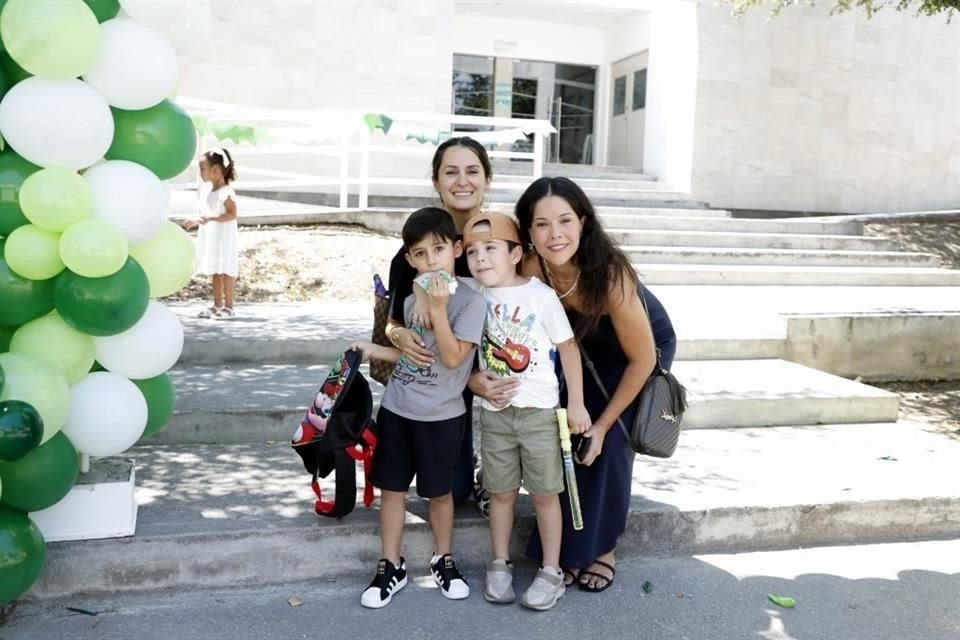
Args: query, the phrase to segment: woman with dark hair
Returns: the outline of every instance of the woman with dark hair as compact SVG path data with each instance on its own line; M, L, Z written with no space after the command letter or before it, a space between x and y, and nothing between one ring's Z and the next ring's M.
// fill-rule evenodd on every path
M444 209L451 214L458 233L462 232L463 226L468 219L481 211L492 176L492 166L485 148L474 139L464 136L449 139L439 145L432 159L432 182ZM404 326L402 301L413 292L413 281L417 271L407 262L402 246L391 263L388 284L392 304L386 330L389 341L410 361L419 366L429 366L436 355L425 348L419 335ZM474 488L474 469L472 415L471 409L473 396L469 390L465 390L466 426L460 451L453 491L454 503L459 504L464 502ZM414 319L423 326L429 328L429 314L427 310L427 298L422 298L415 307ZM465 254L456 259L454 275L470 277ZM476 495L479 503L482 495ZM476 494L483 493L478 487Z
M538 277L556 290L582 347L610 396L608 401L590 373L583 374L585 404L593 422L579 447L577 479L584 524L582 531L573 530L567 500L560 500L564 508L564 526L560 560L568 583L578 582L580 590L595 592L606 590L614 580L616 542L625 530L631 492L632 470L635 455L617 424L617 418L630 425L636 410L636 399L656 363L655 348L660 348L663 367L670 368L676 347L676 337L666 312L656 298L642 287L627 257L605 232L587 196L572 180L560 177L536 179L517 201L516 210L522 241L528 250L522 267L525 275ZM470 388L495 404L507 401L514 391L509 384L475 379ZM541 557L540 542L535 532L527 551L535 560ZM649 318L639 297L641 293L650 310Z

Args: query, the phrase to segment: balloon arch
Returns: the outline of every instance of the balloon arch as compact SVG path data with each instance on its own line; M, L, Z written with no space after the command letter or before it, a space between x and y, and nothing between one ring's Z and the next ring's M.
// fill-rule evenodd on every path
M55 505L70 491L78 476L81 456L114 456L163 427L174 410L174 389L166 373L180 357L184 331L173 313L157 300L182 288L193 274L193 244L187 233L168 219L169 186L164 182L186 170L196 155L197 135L189 115L170 99L178 84L177 56L202 39L211 22L209 0L0 0L0 439L0 607L24 593L42 572L46 543L29 514Z

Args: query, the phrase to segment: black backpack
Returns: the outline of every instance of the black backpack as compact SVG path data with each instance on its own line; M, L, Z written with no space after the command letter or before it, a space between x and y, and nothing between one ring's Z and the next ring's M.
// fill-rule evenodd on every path
M312 487L316 495L315 510L318 515L340 518L350 513L356 504L356 462L362 462L364 467L365 485L363 495L364 506L369 507L373 500L373 488L369 481L370 466L377 439L376 426L372 419L372 396L368 382L359 372L362 355L360 351L351 351L344 353L334 364L294 434L291 445L302 460L305 468L312 476ZM335 470L335 496L333 501L327 501L322 498L318 479L326 477Z

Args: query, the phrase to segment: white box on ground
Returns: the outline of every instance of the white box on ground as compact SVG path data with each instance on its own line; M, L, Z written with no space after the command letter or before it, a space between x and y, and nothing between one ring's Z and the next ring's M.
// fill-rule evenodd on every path
M47 509L31 513L30 516L40 529L46 542L96 539L131 536L135 534L137 511L137 504L135 498L135 468L132 459L93 459L89 473L81 473L76 484L62 500Z

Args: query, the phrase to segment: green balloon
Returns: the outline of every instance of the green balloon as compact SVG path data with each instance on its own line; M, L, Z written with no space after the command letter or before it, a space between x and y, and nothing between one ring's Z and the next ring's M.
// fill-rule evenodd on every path
M119 228L107 221L96 218L90 218L76 223L64 231L59 241L59 254L66 266L74 273L90 278L105 277L117 272L125 263L128 257L129 251L127 238Z
M68 169L53 167L40 170L26 178L20 188L19 197L20 208L25 218L38 227L53 232L62 232L72 225L91 216L93 209L93 196L88 182L76 172Z
M14 327L6 327L0 326L0 353L9 351L9 347L12 337L16 330ZM3 379L2 369L0 369L0 392L4 388L2 383Z
M136 259L143 268L149 280L151 297L156 298L170 295L182 289L191 279L195 263L195 250L192 238L183 228L171 221L166 221L154 235L144 243L130 247L130 256Z
M28 224L15 229L6 239L4 257L9 267L20 276L33 280L44 280L54 277L64 269L64 263L60 256L60 234L44 230L32 224Z
M92 337L69 326L57 313L53 312L22 325L15 333L10 344L10 352L26 354L51 365L61 373L71 386L87 375L95 359L95 343Z
M55 2L37 2L33 0L8 0L0 16L0 31L6 50L21 67L38 76L54 80L63 80L75 78L87 72L96 62L100 46L100 27L92 10L80 0L59 0Z
M45 563L45 541L38 527L27 515L21 511L0 507L0 607L5 606L27 591L40 575Z
M0 154L0 236L8 236L15 229L29 223L20 208L19 196L22 185L30 175L40 170L39 167L25 160L11 149L8 148Z
M7 327L17 327L22 324L49 312L54 306L53 298L54 280L43 280L37 281L24 278L12 271L3 257L5 250L5 242L0 239L0 302L0 326Z
M39 446L43 432L43 426L42 419L34 407L28 403L17 400L0 401L0 461L13 461L22 458Z
M2 69L10 86L12 86L17 83L34 75L27 71L17 64L6 50L0 50L0 69Z
M6 74L0 66L0 100L4 96L10 87Z
M112 275L100 278L88 278L66 270L55 279L53 296L56 309L67 324L80 331L95 336L108 336L120 333L132 327L144 314L149 302L149 285L146 274L135 260L129 258L122 268Z
M0 368L0 392L1 394L5 386L5 374L1 366ZM3 337L3 333L4 329L0 328L0 339L4 338ZM2 344L0 344L0 352L5 351ZM7 339L7 344L9 344L9 339Z
M79 461L77 452L66 435L60 432L48 442L35 449L19 460L8 462L0 462L0 480L3 486L3 492L0 496L0 506L31 512L39 511L55 504L65 497L75 483L79 472Z
M0 365L6 372L6 383L0 395L0 401L19 400L26 402L35 408L43 421L44 431L40 444L50 440L65 424L68 416L70 399L70 389L63 375L52 366L31 356L19 353L2 353L0 357Z
M141 380L132 380L143 394L148 406L148 420L142 437L146 438L161 430L167 423L174 412L176 397L174 385L166 373L155 377Z
M119 0L83 0L92 11L100 24L117 16L120 8Z
M111 108L115 126L113 141L105 156L108 160L126 160L138 163L148 168L163 181L177 176L190 166L196 153L197 143L196 129L190 116L180 107L168 99L163 101L147 109L134 111Z

